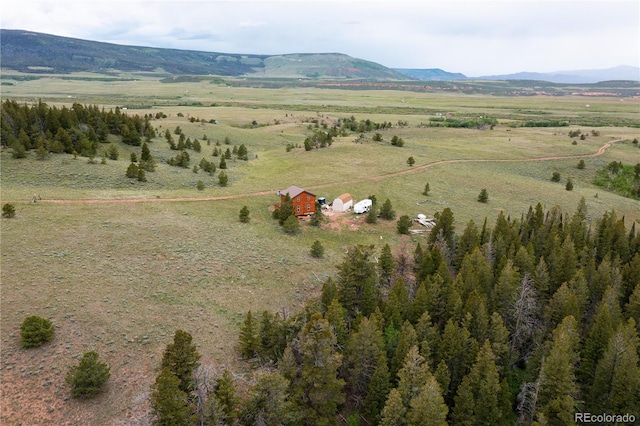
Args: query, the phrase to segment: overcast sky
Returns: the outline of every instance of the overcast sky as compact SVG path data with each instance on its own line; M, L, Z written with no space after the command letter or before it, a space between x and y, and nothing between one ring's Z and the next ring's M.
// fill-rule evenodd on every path
M417 1L407 0L235 1L149 1L131 0L91 1L46 1L14 0L4 1L0 7L0 26L4 29L22 29L76 38L120 44L231 53L267 54L337 52L372 61L394 68L438 68L471 76L512 73L523 71L541 72L612 67L619 65L640 66L640 1L603 0L599 1L504 0L492 1L425 0Z

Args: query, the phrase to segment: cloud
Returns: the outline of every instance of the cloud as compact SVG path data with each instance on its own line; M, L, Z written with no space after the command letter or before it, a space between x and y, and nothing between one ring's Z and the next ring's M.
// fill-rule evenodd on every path
M393 67L420 68L440 68L473 76L477 75L516 72L524 70L546 72L562 69L604 68L622 64L636 65L640 64L640 3L636 1L585 0L549 1L504 0L482 1L418 1L404 0L336 1L330 0L308 1L173 1L35 1L25 1L4 3L0 24L4 28L23 29L79 38L123 44L236 53L274 54L287 53L340 52Z

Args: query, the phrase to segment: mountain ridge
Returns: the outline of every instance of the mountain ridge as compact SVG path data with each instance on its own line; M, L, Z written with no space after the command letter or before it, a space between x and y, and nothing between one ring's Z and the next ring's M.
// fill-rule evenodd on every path
M118 71L156 73L160 75L214 75L240 77L254 76L258 77L374 79L407 80L406 76L376 63L338 53L299 53L278 55L238 54L123 45L58 36L25 30L0 29L0 60L3 68L29 73L48 73L93 72L108 74Z
M461 73L445 71L439 68L390 68L377 63L339 53L294 53L273 55L257 54L239 54L115 44L46 34L28 30L0 29L0 62L3 68L33 74L61 74L77 72L91 72L110 75L120 72L148 73L163 77L182 75L212 75L249 78L288 78L311 79L449 81L472 80L505 81L513 80L536 81L564 84L587 84L608 81L640 81L640 67L625 65L605 69L571 70L547 73L529 72L471 77Z

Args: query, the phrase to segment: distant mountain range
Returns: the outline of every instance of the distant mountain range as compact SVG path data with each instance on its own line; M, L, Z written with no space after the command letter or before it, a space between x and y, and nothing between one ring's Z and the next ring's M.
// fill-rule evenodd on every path
M578 70L568 71L560 71L548 73L524 72L501 75L493 75L473 77L468 77L460 73L453 73L437 69L408 69L394 68L394 70L413 78L428 81L479 80L526 80L543 81L561 84L588 84L606 81L622 80L625 81L640 81L640 67L622 65L615 67L604 69Z
M23 30L0 29L0 62L2 69L37 74L64 74L76 72L90 72L103 74L132 73L142 73L161 76L190 75L196 76L209 75L241 77L323 79L350 79L388 81L417 80L430 81L487 80L534 80L565 84L579 84L615 80L640 81L640 66L622 66L598 70L563 71L551 73L522 72L514 74L471 77L438 69L392 69L373 62L337 53L265 55L253 54L235 54L121 45L63 37Z
M105 74L123 72L152 73L158 75L195 75L248 76L278 78L340 78L390 80L407 80L404 75L376 63L337 53L269 55L234 54L119 45L50 35L30 31L1 29L0 34L0 59L3 69L10 69L27 73L48 73L61 74L75 72L91 72Z

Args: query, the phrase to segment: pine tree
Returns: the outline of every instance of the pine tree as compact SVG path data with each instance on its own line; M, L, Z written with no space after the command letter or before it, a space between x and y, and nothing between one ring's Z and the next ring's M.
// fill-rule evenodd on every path
M71 392L74 397L83 398L93 397L102 391L103 386L110 376L110 368L106 363L98 361L98 354L94 351L89 351L84 354L77 366L72 366L65 378L66 382L72 387Z
M607 291L605 297L598 304L590 326L588 327L584 345L582 352L580 367L578 371L578 376L581 382L588 387L593 383L596 367L601 359L606 349L609 342L622 318L622 316L616 293L614 289L610 287Z
M126 172L126 176L127 178L131 178L133 179L138 177L138 166L134 163L132 161L128 167Z
M349 249L343 261L338 267L338 274L337 287L339 300L342 305L347 311L350 318L355 318L358 311L366 316L370 315L375 309L378 297L379 288L376 271L376 267L372 260L373 254L373 246L365 246L359 245Z
M387 324L391 322L398 325L402 324L408 317L408 312L410 307L408 291L404 280L400 277L396 281L391 289L389 296L385 304L383 313Z
M161 368L166 368L180 380L180 388L183 392L188 393L194 388L194 381L193 374L195 370L199 365L200 354L198 354L195 344L193 344L191 334L182 330L176 330L172 344L168 344L164 352L162 361Z
M316 206L316 207L312 216L309 222L310 225L318 227L319 226L323 223L324 219L320 206Z
M474 221L470 220L467 224L456 246L453 262L454 267L458 270L461 265L462 261L466 255L470 253L477 247L479 247L480 238L478 229Z
M217 401L221 408L224 415L224 421L228 424L233 424L238 414L237 412L239 407L240 401L236 393L236 386L232 376L229 370L225 369L222 376L216 380L216 388L214 391L213 396Z
M297 234L301 232L301 227L299 221L296 216L292 215L291 215L283 222L282 227L285 233L292 235Z
M397 230L398 233L404 235L409 235L410 233L409 229L412 225L412 222L408 215L402 215L398 221L396 226Z
M376 363L375 369L370 380L363 406L363 413L371 424L378 424L380 418L380 414L384 406L391 387L390 373L388 368L386 354L382 351Z
M228 182L228 176L224 171L220 171L219 175L218 176L218 181L219 185L223 187L227 186Z
M395 270L395 262L389 244L385 244L381 251L380 257L378 261L378 271L380 278L380 282L386 285L390 285L393 274Z
M477 342L471 338L470 333L465 327L461 327L456 324L452 320L448 320L444 328L437 353L437 357L435 361L438 363L443 359L446 363L451 374L450 381L449 392L443 391L451 397L457 392L457 389L471 364L475 358L477 353Z
M397 375L401 368L403 368L406 361L407 355L412 347L417 347L418 343L416 332L412 325L407 321L405 321L401 329L398 337L398 341L391 359L390 368L390 372L392 380L395 381Z
M367 318L363 318L358 327L357 331L351 333L346 346L344 354L344 365L347 371L347 382L349 389L349 393L356 402L362 401L365 397L370 386L370 382L378 365L379 358L385 354L382 332L378 327L376 323Z
M258 324L252 314L250 309L245 317L243 325L240 329L239 340L240 352L243 358L248 359L252 358L257 355L259 349Z
M143 142L141 149L141 153L140 160L143 162L147 162L151 160L151 155L150 151L146 142Z
M395 219L396 213L393 209L390 199L386 199L380 210L380 217L383 219L387 220L391 220Z
M429 374L425 383L420 390L417 396L410 401L410 407L407 414L407 426L445 426L448 424L446 420L449 409L444 400L441 389L439 384L433 375Z
M151 405L156 416L155 425L160 426L188 426L194 424L196 419L193 413L195 408L187 403L187 393L181 390L180 381L168 368L163 368L152 387L153 391L151 395Z
M426 287L424 281L418 285L418 286L413 299L411 303L408 315L408 319L412 324L416 324L420 319L422 315L428 311L429 301L429 295L427 292Z
M395 388L390 391L384 407L381 413L381 420L379 424L381 426L406 426L406 409L399 391Z
M240 420L241 424L249 426L258 425L278 425L295 424L298 420L296 414L297 409L291 400L288 391L289 381L276 371L272 373L263 373L259 374L255 385L249 388L247 399L244 406Z
M489 198L487 190L483 188L480 193L477 199L477 201L483 203L487 203Z
M447 207L439 214L435 225L429 234L428 239L430 243L435 243L438 238L441 238L446 243L450 250L454 250L454 241L455 237L454 228L455 230L453 212Z
M315 258L322 258L324 254L324 248L318 239L312 244L310 251L311 256Z
M342 392L345 382L337 377L337 371L341 364L343 358L336 350L336 338L332 331L328 322L317 313L312 315L310 319L299 334L299 340L302 362L300 367L299 390L296 394L301 399L299 403L302 410L302 414L308 424L323 425L331 425L336 424L336 415L338 407L344 402L344 396Z
M329 323L336 337L337 345L341 348L343 348L347 342L347 338L349 337L349 332L346 320L346 311L339 302L335 297L326 309L325 318Z
M423 191L422 195L429 196L430 191L430 187L429 183L426 183Z
M609 340L606 350L598 363L589 399L590 405L595 412L618 413L637 413L640 409L640 371L638 351L639 340L634 319L630 319L627 323L620 324L615 333Z
M427 378L431 373L424 357L420 355L417 346L412 346L407 353L402 367L398 373L398 389L405 407L409 407L409 404L412 399L419 395L421 387L425 384Z
M578 388L575 377L575 365L578 360L577 348L579 341L578 327L577 322L573 316L566 316L554 331L548 354L542 363L540 372L541 382L538 400L539 413L543 414L550 424L571 424L573 420L573 415L575 404L575 399L578 394Z
M452 415L456 424L464 425L469 424L487 424L496 425L506 423L499 405L499 396L501 392L498 370L495 363L495 356L491 348L491 343L487 339L479 352L475 363L467 376L465 376L458 390Z

